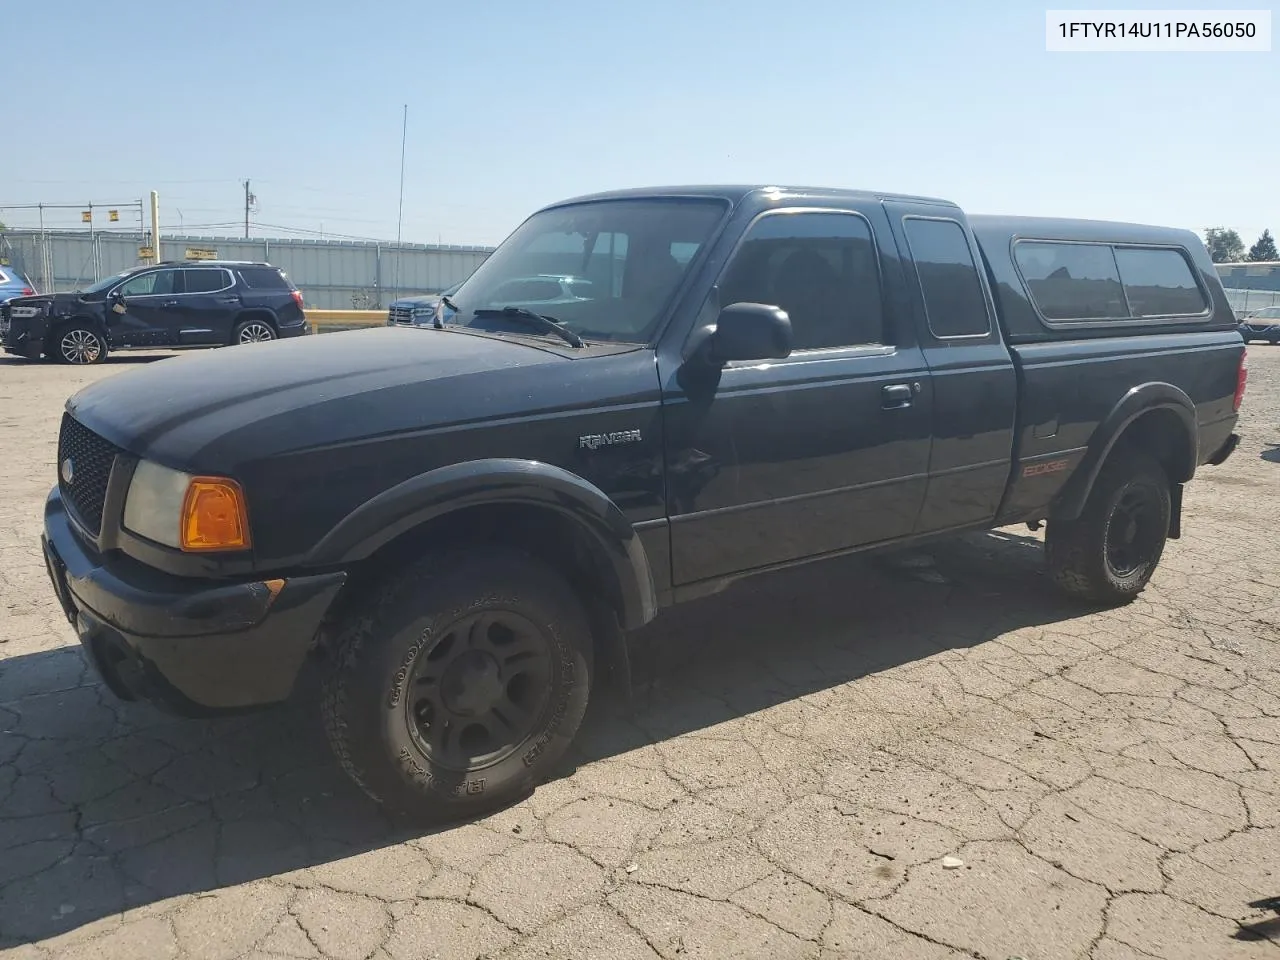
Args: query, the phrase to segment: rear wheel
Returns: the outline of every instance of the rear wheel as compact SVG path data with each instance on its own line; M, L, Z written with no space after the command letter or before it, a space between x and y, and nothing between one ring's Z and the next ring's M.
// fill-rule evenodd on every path
M556 572L523 553L500 547L433 555L416 564L350 620L337 641L324 681L323 711L328 739L343 768L366 793L393 811L439 820L468 817L519 798L547 775L571 743L586 709L592 671L592 639L586 612L571 588Z
M277 338L276 330L270 322L263 319L252 318L238 323L233 336L233 341L239 345L269 341Z
M77 322L63 328L55 334L52 355L58 363L76 365L88 365L102 362L107 354L107 346L103 337L88 324Z
M1170 524L1171 506L1170 483L1162 466L1150 456L1133 450L1118 450L1111 455L1101 469L1081 516L1073 521L1051 520L1046 533L1046 558L1052 577L1068 594L1093 602L1121 604L1131 601L1146 587L1162 555Z

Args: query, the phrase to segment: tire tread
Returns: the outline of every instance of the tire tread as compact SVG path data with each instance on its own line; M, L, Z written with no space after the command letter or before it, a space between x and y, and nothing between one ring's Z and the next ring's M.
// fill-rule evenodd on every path
M431 817L435 819L470 816L534 785L541 770L555 762L563 751L550 750L520 775L499 786L493 798L457 800L412 787L387 774L387 757L368 753L374 747L366 716L357 713L371 708L367 671L362 672L376 644L386 641L413 595L424 593L443 571L473 578L484 576L488 570L531 572L531 564L542 568L536 574L544 580L541 595L560 593L565 603L575 607L566 611L575 622L565 625L569 632L579 631L585 645L585 690L589 696L591 683L592 639L585 610L570 586L553 570L523 551L496 547L437 551L420 558L394 580L376 590L349 613L331 648L321 684L320 706L325 735L341 768L366 795L393 814Z

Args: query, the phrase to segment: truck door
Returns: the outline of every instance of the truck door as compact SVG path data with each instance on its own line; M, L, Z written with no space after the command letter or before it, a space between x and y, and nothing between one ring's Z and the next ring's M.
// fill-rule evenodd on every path
M907 267L919 340L932 377L934 396L929 484L915 532L926 533L986 523L995 518L1009 479L1016 417L1017 380L1011 357L1002 340L977 245L960 211L951 205L892 202L885 205Z
M927 366L908 324L898 322L902 274L885 214L875 202L840 209L771 210L756 217L725 264L712 297L720 304L755 302L778 305L790 314L794 336L793 354L780 362L729 362L711 384L682 376L679 369L661 369L667 449L667 506L670 519L673 581L678 585L900 537L913 530L927 484L932 397Z

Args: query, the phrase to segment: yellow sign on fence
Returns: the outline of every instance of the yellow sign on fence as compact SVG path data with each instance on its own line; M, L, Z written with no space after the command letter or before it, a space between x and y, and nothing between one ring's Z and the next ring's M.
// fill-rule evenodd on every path
M217 253L216 249L204 248L186 248L185 253L185 259L192 260L212 260L217 259Z
M155 249L149 246L140 246L138 249L138 257L141 259L152 259L155 255Z
M92 211L82 211L82 222L91 222L92 218Z
M109 210L109 221L115 222L119 220L119 214L118 210L111 209L113 210Z

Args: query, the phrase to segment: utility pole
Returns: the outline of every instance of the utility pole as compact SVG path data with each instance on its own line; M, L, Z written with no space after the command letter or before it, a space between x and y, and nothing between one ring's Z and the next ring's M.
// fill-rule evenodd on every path
M245 197L244 218L244 235L245 239L249 239L250 233L250 213L251 205L255 199L250 191L250 182L247 178L244 182Z
M401 230L403 210L404 183L405 167L405 150L407 131L407 104L404 104L404 110L402 128L402 144L400 174L399 209L397 227L397 244L401 243Z

